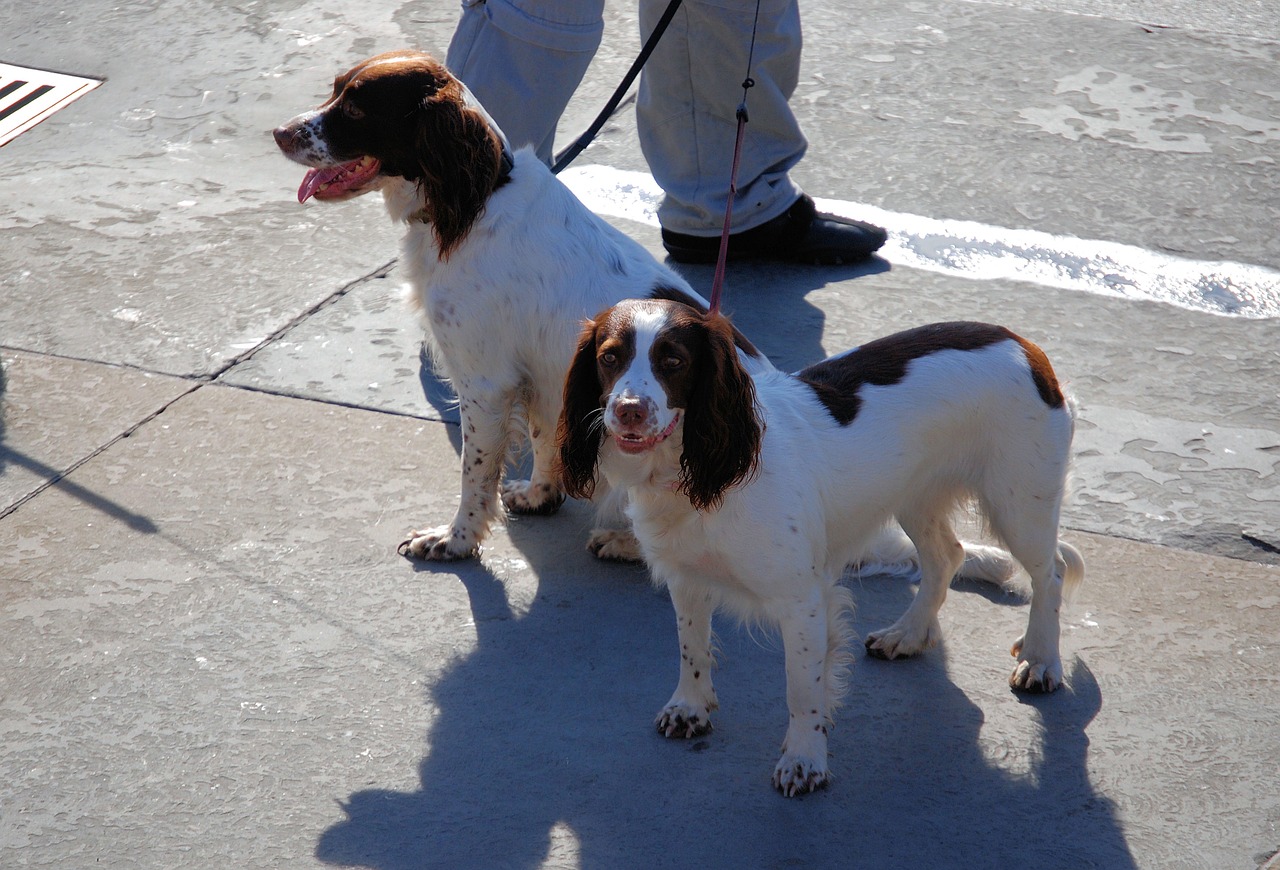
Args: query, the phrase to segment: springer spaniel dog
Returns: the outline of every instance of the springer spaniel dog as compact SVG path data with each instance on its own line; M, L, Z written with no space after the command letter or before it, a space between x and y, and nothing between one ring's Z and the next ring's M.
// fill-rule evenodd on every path
M280 151L308 168L298 200L338 201L380 190L391 217L407 227L402 260L429 329L428 343L438 370L458 394L463 436L461 498L455 517L446 525L412 532L399 548L404 555L445 561L473 556L504 505L513 513L540 514L555 512L565 498L552 465L563 381L583 319L627 296L693 294L688 285L635 242L587 210L528 148L512 152L499 128L459 80L429 55L407 49L367 59L336 78L331 96L318 109L298 116L273 131ZM589 548L602 558L639 559L618 498L601 495ZM532 478L500 485L509 446L525 431L532 443ZM769 367L762 356L751 364Z
M848 675L851 593L837 582L849 563L913 558L921 573L919 592L899 620L865 639L870 654L889 659L920 653L940 640L938 613L955 574L1001 583L1021 565L1032 578L1032 600L1026 633L1011 646L1017 663L1008 682L1017 691L1050 692L1064 681L1058 643L1060 602L1083 578L1083 560L1075 549L1057 538L1075 414L1042 350L1002 327L978 323L941 323L888 336L795 373L746 371L739 361L729 320L674 301L628 300L602 312L586 325L567 377L557 439L568 494L588 496L599 482L628 491L633 528L656 582L667 585L675 608L681 657L680 680L655 725L667 737L691 737L709 731L717 699L712 684L711 619L716 608L779 627L784 646L790 722L772 783L787 796L814 790L828 782L827 729ZM1009 550L961 545L952 528L952 513L968 498L976 502L992 530Z

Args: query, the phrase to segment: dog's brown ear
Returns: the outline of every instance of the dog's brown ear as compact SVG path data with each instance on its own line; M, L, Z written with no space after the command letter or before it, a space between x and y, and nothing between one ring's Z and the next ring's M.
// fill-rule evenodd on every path
M578 347L567 374L564 389L562 411L557 426L557 443L561 481L566 494L576 498L590 498L594 492L599 451L603 436L603 387L600 380L596 357L596 323L588 320L579 338Z
M705 346L685 412L680 490L687 495L695 509L702 510L718 507L727 489L753 475L758 463L763 430L757 413L754 382L741 364L735 347L733 327L726 317L716 314L703 317Z
M460 83L451 78L445 85L424 97L415 117L415 151L420 173L417 181L424 200L425 215L434 231L442 261L459 245L483 210L488 197L495 188L501 170L502 148L500 139L481 113L465 105Z

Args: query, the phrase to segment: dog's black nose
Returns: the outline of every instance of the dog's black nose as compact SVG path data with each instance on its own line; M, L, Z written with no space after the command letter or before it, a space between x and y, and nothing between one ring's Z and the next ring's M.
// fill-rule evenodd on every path
M280 149L287 151L292 149L297 138L296 130L286 126L282 126L276 128L273 132L273 136L276 143Z
M615 405L614 412L618 421L627 426L637 426L646 422L648 411L646 404L639 399L631 398L618 399Z

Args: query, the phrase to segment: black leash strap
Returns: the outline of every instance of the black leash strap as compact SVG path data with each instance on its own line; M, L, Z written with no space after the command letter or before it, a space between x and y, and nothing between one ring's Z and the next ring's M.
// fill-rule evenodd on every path
M682 0L671 0L644 46L611 98L588 129L571 144L555 156L552 172L557 175L588 146L615 111L656 46L681 4Z

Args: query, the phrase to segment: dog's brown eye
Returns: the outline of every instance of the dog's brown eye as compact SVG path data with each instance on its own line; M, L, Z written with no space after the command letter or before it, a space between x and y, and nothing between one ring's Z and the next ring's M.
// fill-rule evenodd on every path
M342 110L344 115L349 118L354 120L358 120L364 118L364 112L350 100L342 102Z
M682 358L675 356L669 356L662 359L661 366L665 371L674 371L684 367L684 361Z
M606 352L600 355L599 360L600 364L606 367L614 367L618 362L618 358L616 353L612 352Z

